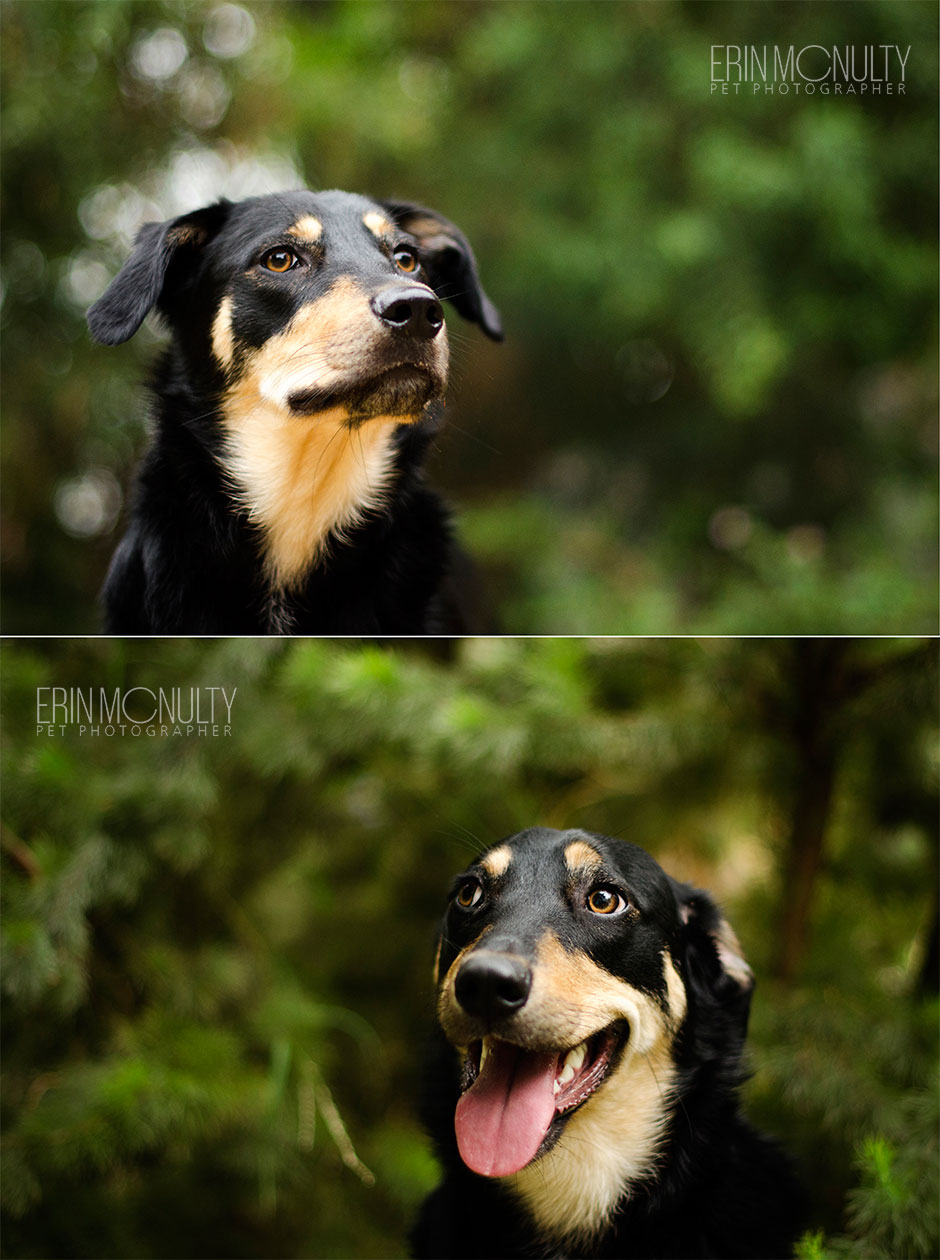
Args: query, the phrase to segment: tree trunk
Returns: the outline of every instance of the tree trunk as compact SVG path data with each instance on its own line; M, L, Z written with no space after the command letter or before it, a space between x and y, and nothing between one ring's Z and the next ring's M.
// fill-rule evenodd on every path
M774 976L789 983L797 975L806 950L815 881L821 869L837 764L835 721L843 698L846 643L840 640L798 640L793 644L792 677L797 703L791 714L790 734L795 763L795 784L790 832L784 864L780 914L772 968Z
M798 972L805 952L815 882L821 868L826 830L831 805L836 759L832 748L811 744L801 749L800 772L785 864L780 920L773 972L780 979L791 982Z
M932 997L940 993L940 907L935 906L931 926L926 939L924 958L919 977L917 991L921 997Z

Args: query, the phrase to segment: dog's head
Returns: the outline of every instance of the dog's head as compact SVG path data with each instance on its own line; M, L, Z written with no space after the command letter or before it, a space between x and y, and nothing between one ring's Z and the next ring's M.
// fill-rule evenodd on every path
M498 843L455 880L441 931L436 967L439 1022L459 1056L460 1092L454 1120L459 1151L466 1166L483 1176L508 1178L546 1230L561 1235L594 1227L630 1182L651 1172L669 1129L683 1066L718 1060L736 1065L744 1042L752 977L732 931L707 895L672 880L644 850L625 842L588 833L534 828Z
M502 338L499 316L480 285L473 253L461 231L437 213L407 203L374 201L348 193L303 191L219 203L162 223L142 227L129 260L87 316L93 336L108 345L129 339L154 307L171 325L192 376L200 383L238 391L242 406L265 405L288 416L342 413L353 423L381 415L415 420L446 385L448 354L441 298L495 339Z

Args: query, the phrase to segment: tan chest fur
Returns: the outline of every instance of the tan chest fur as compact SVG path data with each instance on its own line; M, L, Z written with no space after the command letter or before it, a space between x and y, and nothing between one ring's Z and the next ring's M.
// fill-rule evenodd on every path
M226 467L237 499L263 533L265 568L273 587L283 589L296 585L328 548L329 542L357 524L369 511L380 507L394 475L393 431L402 423L401 418L379 417L350 429L346 412L339 408L310 417L292 416L279 407L242 396L237 386L226 401L223 423L227 433Z

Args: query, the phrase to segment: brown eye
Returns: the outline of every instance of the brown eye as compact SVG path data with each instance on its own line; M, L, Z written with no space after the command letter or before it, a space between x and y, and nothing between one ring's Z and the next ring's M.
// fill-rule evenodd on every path
M587 908L595 914L606 915L618 914L627 908L627 903L623 897L614 890L608 887L601 886L593 890L587 898Z
M468 909L478 904L482 897L482 887L478 880L472 879L466 881L458 888L455 899L458 905L463 908Z
M396 264L400 270L406 273L414 272L418 266L418 260L416 252L409 247L405 246L401 246L394 251L393 257Z
M263 257L262 264L266 269L276 273L284 273L290 270L298 264L299 260L291 250L279 248L270 251Z

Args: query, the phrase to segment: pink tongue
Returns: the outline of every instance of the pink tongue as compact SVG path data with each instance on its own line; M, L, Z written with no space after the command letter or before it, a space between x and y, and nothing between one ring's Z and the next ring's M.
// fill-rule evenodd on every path
M527 1052L495 1038L490 1043L489 1052L477 1080L460 1098L455 1112L455 1127L459 1151L464 1162L474 1173L494 1177L509 1175L525 1167L535 1155L553 1118L555 1109L553 1088L557 1055Z

